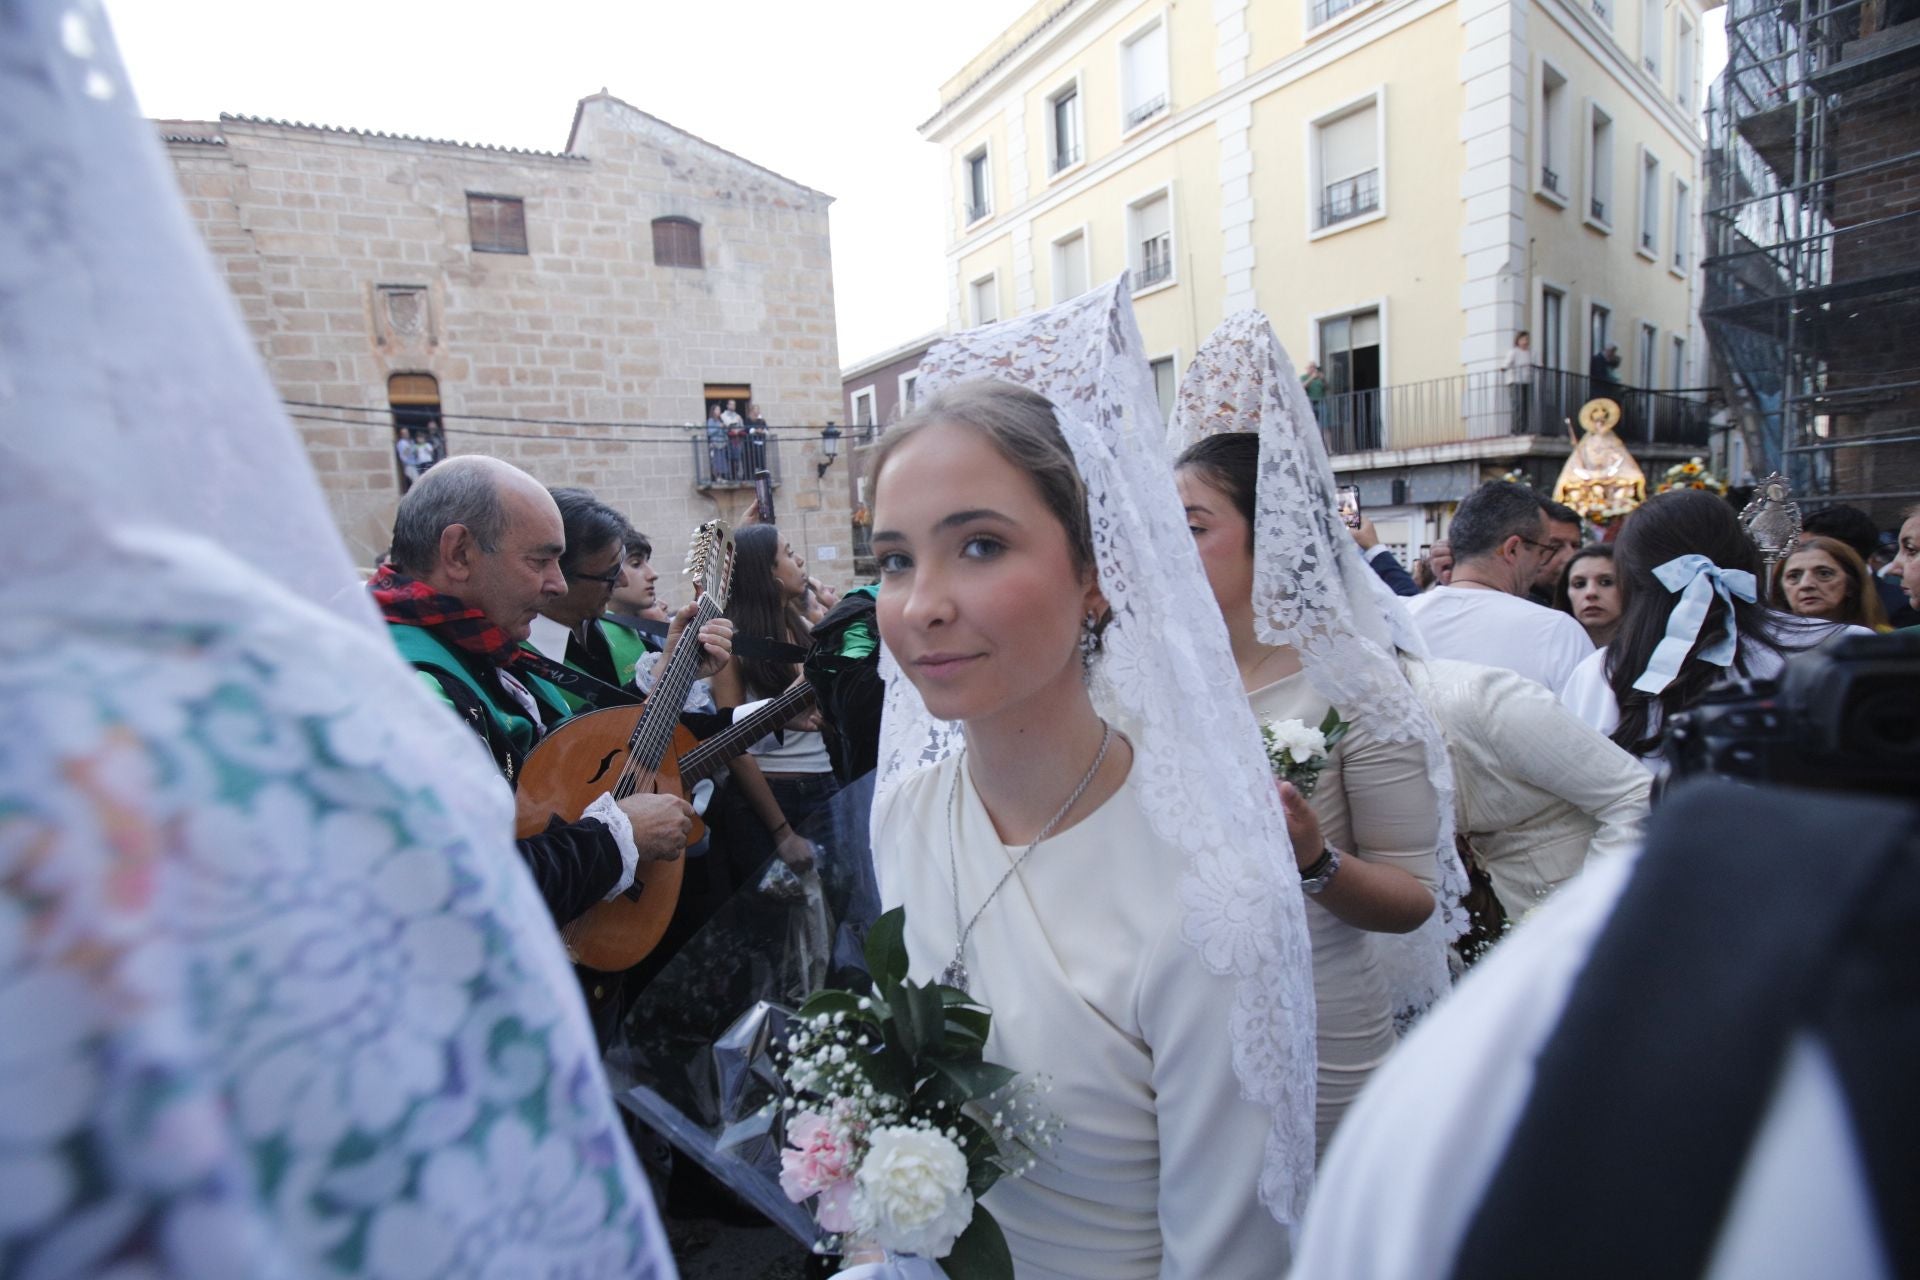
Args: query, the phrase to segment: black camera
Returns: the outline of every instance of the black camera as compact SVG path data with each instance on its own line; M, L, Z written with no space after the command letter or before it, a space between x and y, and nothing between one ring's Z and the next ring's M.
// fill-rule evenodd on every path
M1754 782L1884 794L1911 801L1920 795L1920 628L1883 635L1846 635L1791 658L1777 681L1730 680L1715 687L1694 707L1673 717L1666 733L1665 754L1670 766L1669 783L1701 774Z

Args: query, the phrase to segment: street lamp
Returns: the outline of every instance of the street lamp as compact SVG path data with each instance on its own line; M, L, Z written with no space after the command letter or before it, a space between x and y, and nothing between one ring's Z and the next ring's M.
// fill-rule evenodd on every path
M821 442L825 460L817 464L817 479L823 477L837 457L841 432L837 426L829 422L822 431Z

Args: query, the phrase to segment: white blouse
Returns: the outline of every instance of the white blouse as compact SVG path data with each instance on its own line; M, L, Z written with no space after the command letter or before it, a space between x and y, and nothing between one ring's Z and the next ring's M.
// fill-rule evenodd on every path
M1270 1121L1263 1107L1243 1100L1231 1060L1232 979L1210 973L1182 938L1184 854L1155 835L1133 791L1133 777L1095 812L1040 844L989 903L987 897L1025 847L1003 844L964 768L965 752L904 780L876 802L874 856L883 905L906 907L906 939L914 981L932 981L952 959L956 937L953 880L957 870L962 919L983 910L964 951L971 993L992 1010L988 1060L1052 1078L1048 1102L1065 1126L1061 1138L1028 1175L1003 1180L983 1199L1005 1232L1020 1280L1133 1280L1279 1276L1290 1261L1287 1233L1259 1202L1257 1188Z
M1594 858L1626 855L1636 848L1649 802L1650 779L1635 759L1564 708L1545 687L1505 669L1452 661L1403 659L1403 670L1442 728L1454 769L1456 830L1469 841L1510 919L1518 920Z

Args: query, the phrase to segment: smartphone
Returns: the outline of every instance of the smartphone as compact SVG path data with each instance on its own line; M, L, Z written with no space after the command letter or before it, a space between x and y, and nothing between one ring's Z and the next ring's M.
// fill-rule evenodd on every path
M1357 485L1347 484L1338 486L1337 493L1337 511L1343 522L1350 528L1358 528L1361 521L1360 491Z
M763 468L756 471L754 481L759 517L762 523L775 524L774 495L772 479L769 471Z

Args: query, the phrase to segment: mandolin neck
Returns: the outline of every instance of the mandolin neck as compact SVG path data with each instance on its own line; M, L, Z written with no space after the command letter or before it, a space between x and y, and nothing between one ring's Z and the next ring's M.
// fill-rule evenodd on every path
M801 683L700 744L679 758L679 772L684 784L688 785L717 772L744 749L811 705L815 695L810 685Z
M630 743L633 756L640 767L649 772L657 770L672 742L675 728L696 674L703 649L698 637L700 628L720 615L721 609L712 594L702 594L695 615L682 634L680 644L663 659L663 667L648 696L641 718Z

